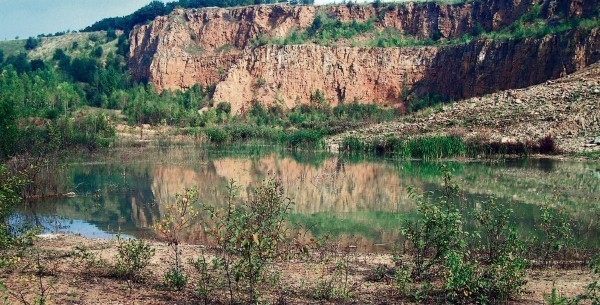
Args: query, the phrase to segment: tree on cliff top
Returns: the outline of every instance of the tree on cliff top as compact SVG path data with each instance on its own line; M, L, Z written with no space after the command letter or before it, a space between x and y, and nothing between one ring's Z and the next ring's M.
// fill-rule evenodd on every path
M257 4L261 4L278 3L278 0L180 0L164 4L162 1L153 1L147 5L139 9L130 15L119 17L105 18L82 30L88 32L113 29L123 30L127 34L135 25L144 24L159 16L168 14L176 8L192 8L215 7L226 7L243 6ZM315 0L301 0L297 3L308 4L313 4Z

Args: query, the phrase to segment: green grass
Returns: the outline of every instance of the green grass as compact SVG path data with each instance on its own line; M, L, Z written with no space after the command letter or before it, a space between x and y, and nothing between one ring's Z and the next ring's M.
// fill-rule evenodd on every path
M22 52L25 52L24 46L26 40L22 39L20 40L14 40L0 41L0 50L3 50L5 58L12 55L16 55Z
M303 31L294 30L285 37L279 38L272 38L265 35L260 35L251 43L255 46L270 45L296 45L300 44L313 43L321 45L330 45L335 42L342 40L350 40L367 33L375 31L374 20L370 19L364 22L358 22L354 20L349 22L343 22L337 19L332 18L328 16L323 12L318 12L311 26Z
M546 154L550 155L558 152L553 138L549 136L541 138L536 141L530 141L514 143L486 142L474 141L466 142L462 139L456 136L426 136L412 139L389 137L385 139L375 139L365 141L355 137L345 137L340 146L340 151L352 155L367 156L371 155L382 156L388 156L399 159L440 159L458 157L467 157L506 156L508 155L525 157L531 154Z
M369 142L365 142L357 138L351 137L344 138L340 150L352 153L362 153L383 155L390 154L396 158L405 159L435 159L448 158L460 156L466 156L468 151L468 146L463 140L455 136L433 136L410 139L402 139L394 137L390 137L383 140L374 140Z
M600 160L600 151L592 151L588 152L582 152L574 154L571 155L574 157L581 157L586 158L592 160Z

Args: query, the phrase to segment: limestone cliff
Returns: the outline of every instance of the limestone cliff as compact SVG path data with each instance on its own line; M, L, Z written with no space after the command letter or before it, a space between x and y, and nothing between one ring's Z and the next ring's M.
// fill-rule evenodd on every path
M332 104L355 100L397 105L409 94L433 93L455 98L469 97L506 89L524 87L576 71L600 59L600 36L597 29L572 31L544 37L497 41L485 40L447 47L374 48L352 47L350 41L343 41L334 46L302 45L253 47L252 41L260 35L272 37L284 37L294 30L306 29L311 25L316 15L322 13L343 21L358 21L375 20L375 29L393 28L404 34L422 38L439 39L452 39L480 31L495 31L512 23L533 8L534 0L485 0L453 5L444 5L436 3L413 3L381 7L352 5L319 7L278 5L256 6L229 9L211 8L192 10L176 10L170 15L156 18L153 23L136 27L131 33L130 70L135 79L149 81L159 90L188 88L196 84L206 86L216 84L214 100L231 102L233 111L238 111L253 100L271 104L278 103L291 107L299 103L308 103L310 95L318 89L324 92L328 102ZM539 2L541 15L549 19L559 16L582 17L595 13L600 0L544 0Z

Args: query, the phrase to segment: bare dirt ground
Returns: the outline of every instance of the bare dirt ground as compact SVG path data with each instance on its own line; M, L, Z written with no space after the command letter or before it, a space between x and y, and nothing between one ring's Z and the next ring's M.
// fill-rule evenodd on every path
M439 107L429 108L394 122L388 122L348 131L331 137L327 140L328 146L335 152L345 137L351 136L366 140L383 139L389 136L406 137L414 137L438 135L457 135L467 140L472 139L493 142L519 142L536 141L550 135L560 151L567 153L600 151L600 144L592 144L600 134L600 63L596 63L580 71L556 80L548 81L542 84L521 89L508 90L480 97L476 97Z
M47 288L48 304L196 304L203 303L195 294L198 276L193 271L189 263L185 264L186 273L190 276L189 284L182 292L176 292L166 289L163 284L163 275L172 260L170 248L165 243L151 242L156 251L155 255L142 282L134 283L112 276L110 271L116 252L115 241L99 239L87 239L77 236L52 235L39 239L32 249L37 249L30 255L16 263L16 267L1 274L0 281L5 281L8 290L1 293L8 296L7 304L25 304L22 300L31 301L40 290L39 279L34 276L32 266L38 253L44 269L42 280L42 287ZM368 281L376 267L382 265L393 266L391 255L357 253L339 249L328 253L313 253L310 259L296 260L276 264L274 268L280 279L275 288L262 292L263 299L271 304L401 304L410 303L405 299L401 299L395 289L392 280ZM584 293L586 285L593 279L588 269L577 268L566 270L529 270L525 290L519 298L507 303L512 304L545 304L544 295L551 292L553 284L561 295L574 296ZM351 297L344 299L334 298L327 300L320 300L314 297L316 289L323 283L331 280L341 288L345 279L334 272L335 266L341 259L348 262L348 285ZM201 254L201 246L183 245L183 256L186 260L199 258ZM88 253L88 258L81 258L82 253ZM223 294L220 299L227 300Z

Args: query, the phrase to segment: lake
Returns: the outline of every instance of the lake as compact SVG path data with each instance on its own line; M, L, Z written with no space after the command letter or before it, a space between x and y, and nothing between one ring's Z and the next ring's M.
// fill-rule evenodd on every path
M224 206L228 182L233 179L241 188L238 200L246 200L255 188L266 179L277 179L281 181L287 194L294 202L290 220L294 227L301 226L305 238L329 236L332 240L357 245L361 250L374 252L388 251L398 243L402 223L414 216L416 207L408 191L411 186L422 192L434 192L443 186L442 164L452 173L454 181L460 186L460 199L467 212L466 227L472 227L476 225L469 215L491 199L506 204L514 210L513 219L523 234L534 236L541 205L550 205L563 208L572 216L577 240L588 245L599 245L600 220L600 164L596 162L580 162L543 159L511 159L507 160L427 162L344 156L321 152L297 152L269 147L241 147L226 149L191 147L173 147L169 148L146 148L110 151L104 154L74 158L55 173L78 195L74 198L65 198L35 202L12 219L13 223L27 222L41 224L46 232L65 232L93 238L111 237L119 230L125 235L143 238L156 238L152 226L165 215L165 205L175 201L175 196L186 188L197 187L202 204L220 207ZM206 243L208 239L205 221L209 221L205 215L185 233L185 242L200 244Z

